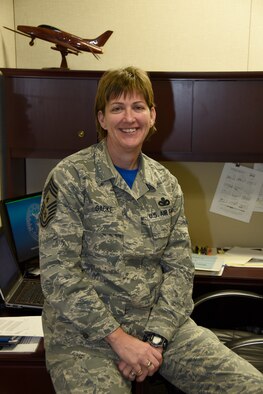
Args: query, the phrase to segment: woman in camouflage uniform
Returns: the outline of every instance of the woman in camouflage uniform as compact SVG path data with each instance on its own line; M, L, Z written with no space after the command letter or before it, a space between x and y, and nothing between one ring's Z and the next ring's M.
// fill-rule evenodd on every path
M61 161L48 177L44 190L40 219L40 243L41 277L45 301L43 319L47 364L57 393L103 393L121 394L130 393L132 380L141 381L158 371L173 384L187 393L262 393L263 377L256 369L222 345L210 331L197 326L190 318L193 306L192 289L194 270L191 253L187 224L184 214L183 195L176 178L163 166L142 153L143 142L155 131L155 120L156 116L152 86L147 74L138 68L129 67L105 72L99 83L95 106L99 143L74 154Z

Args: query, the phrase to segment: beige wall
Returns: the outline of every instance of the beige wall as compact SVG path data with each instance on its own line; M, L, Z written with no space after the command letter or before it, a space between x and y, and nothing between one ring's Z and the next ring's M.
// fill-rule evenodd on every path
M4 25L12 28L14 25L14 17L13 0L0 0L0 67L16 67L15 56L15 38L13 34L7 30L2 27ZM1 133L2 125L2 114L0 109L0 199L1 197L2 173L2 159L3 153Z
M106 45L104 54L98 62L91 54L82 54L78 56L68 56L69 67L75 69L105 69L130 64L136 65L150 71L161 70L182 71L261 70L263 65L262 36L262 0L108 0L41 0L14 0L15 8L15 24L37 25L43 23L52 25L86 38L94 38L106 29L112 29L114 33ZM60 63L60 54L49 49L51 45L46 42L36 41L35 46L30 48L27 39L17 35L17 66L26 68L57 67Z
M14 28L14 15L13 0L0 0L0 67L16 67L15 56L15 38L13 33L3 28L3 26Z
M71 69L101 70L131 64L139 66L149 71L254 71L263 69L263 0L100 0L14 0L14 21L11 0L0 0L0 17L1 25L15 26L19 24L36 25L44 23L52 25L86 38L93 38L109 28L115 32L105 46L105 52L98 62L91 54L85 53L78 56L68 55L68 64ZM249 224L241 222L208 212L224 163L178 163L166 162L165 164L178 178L185 195L185 206L193 244L198 244L215 246L236 245L258 246L263 244L262 227L262 214L254 213ZM60 63L60 53L50 50L51 43L36 40L33 48L28 45L29 39L13 34L0 27L1 34L0 57L0 65L6 67L14 67L16 62L18 68L58 67ZM42 160L28 160L28 191L39 190L43 185L43 181L53 162ZM14 39L16 43L16 51L14 51Z
M209 212L212 201L224 164L225 163L178 163L164 162L165 166L177 177L184 193L185 199L185 209L189 224L189 229L193 245L212 246L217 247L232 246L236 245L256 247L263 246L263 214L254 212L250 222L246 223L229 218L224 216ZM249 164L243 163L244 166L252 167L251 163Z

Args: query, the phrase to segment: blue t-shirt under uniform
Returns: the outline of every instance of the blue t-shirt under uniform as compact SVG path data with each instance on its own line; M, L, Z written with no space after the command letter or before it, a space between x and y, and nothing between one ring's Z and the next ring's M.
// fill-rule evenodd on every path
M130 170L121 168L117 166L115 166L115 167L120 174L126 182L131 189L137 174L138 173L138 169L134 169Z

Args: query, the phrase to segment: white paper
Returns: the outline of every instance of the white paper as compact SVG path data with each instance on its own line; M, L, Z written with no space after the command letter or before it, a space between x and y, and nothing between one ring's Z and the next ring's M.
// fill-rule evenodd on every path
M256 258L261 259L263 260L263 250L261 249L242 247L235 246L227 251L225 254L226 255L242 257L242 256L248 259L247 261L252 258Z
M263 172L242 166L238 166L231 163L225 163L211 206L209 211L248 223L254 210L259 193L263 183Z
M225 253L225 261L227 266L248 267L250 267L259 268L263 266L263 250L258 250L251 248L241 247L237 247L237 246L232 248Z
M15 317L0 317L0 335L26 336L30 336L43 337L43 333L42 322L41 316L23 316Z
M256 212L263 212L263 185L262 183L261 189L258 196L254 210ZM254 169L263 172L263 163L255 163L254 165Z
M250 259L250 257L242 255L228 255L227 253L223 256L225 256L225 265L230 266L239 266L237 267L245 266L245 265Z
M0 349L0 353L30 353L35 352L37 348L40 341L41 337L23 337L17 345L6 347L2 347L4 348Z

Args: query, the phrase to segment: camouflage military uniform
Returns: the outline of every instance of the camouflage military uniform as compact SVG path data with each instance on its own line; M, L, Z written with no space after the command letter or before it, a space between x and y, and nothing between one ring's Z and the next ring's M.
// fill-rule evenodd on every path
M224 347L209 331L196 326L189 317L193 307L192 297L193 266L190 256L190 243L183 208L183 197L176 179L161 165L142 154L138 174L131 190L113 165L107 151L106 145L104 141L63 160L51 173L45 186L40 217L40 249L42 286L46 299L43 312L43 322L47 363L57 393L100 393L124 394L130 392L130 382L123 378L116 367L117 356L103 338L120 326L127 332L142 339L145 329L162 335L170 342L160 371L168 380L189 393L208 393L217 392L250 393L252 381L255 394L262 383L261 374ZM235 381L241 381L234 391L230 391Z

